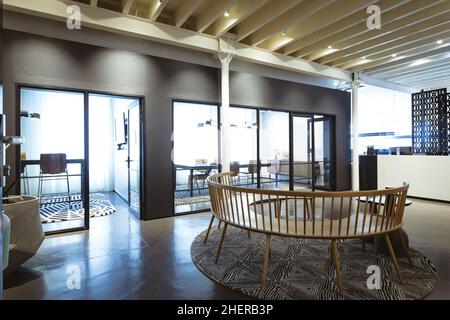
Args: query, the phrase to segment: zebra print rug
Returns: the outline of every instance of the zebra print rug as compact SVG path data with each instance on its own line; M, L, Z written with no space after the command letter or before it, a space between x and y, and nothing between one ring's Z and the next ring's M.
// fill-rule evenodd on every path
M366 251L362 251L361 241L357 239L338 242L344 286L344 297L339 295L335 277L335 267L330 262L330 241L273 237L271 243L271 256L269 266L268 280L265 286L261 285L265 235L253 233L249 239L247 232L230 226L227 231L218 264L213 263L222 228L213 227L206 245L203 241L206 231L198 235L193 242L191 248L192 259L197 268L212 280L226 287L258 299L308 299L331 300L343 299L356 300L402 300L421 299L430 294L437 284L436 270L431 261L415 250L409 249L414 267L410 267L405 258L399 259L400 268L405 281L403 285L399 284L389 257L372 253L370 244L366 246ZM378 289L368 289L368 280L372 273L368 274L368 266L379 266L381 283Z
M75 220L84 218L84 213L83 202L80 195L75 195L70 197L70 209L69 211L68 196L59 196L43 198L40 207L41 223L51 223ZM89 209L90 217L97 217L109 215L117 211L108 200L102 199L90 199L90 207Z

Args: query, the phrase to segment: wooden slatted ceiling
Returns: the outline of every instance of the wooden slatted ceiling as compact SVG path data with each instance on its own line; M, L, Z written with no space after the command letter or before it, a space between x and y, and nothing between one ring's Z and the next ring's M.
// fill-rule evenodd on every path
M410 84L416 86L419 80L428 85L450 86L449 57L445 54L450 51L450 0L202 0L78 0L92 6L119 12L123 14L148 19L150 24L154 21L218 37L228 33L232 34L238 42L289 56L343 69L361 72L405 85ZM366 23L368 17L367 8L370 4L380 6L382 25L380 29L368 30Z

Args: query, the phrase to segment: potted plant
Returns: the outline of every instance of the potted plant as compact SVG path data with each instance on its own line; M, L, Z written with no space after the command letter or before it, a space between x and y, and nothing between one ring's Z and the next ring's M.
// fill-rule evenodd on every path
M367 146L367 155L376 155L376 153L374 145L371 145Z

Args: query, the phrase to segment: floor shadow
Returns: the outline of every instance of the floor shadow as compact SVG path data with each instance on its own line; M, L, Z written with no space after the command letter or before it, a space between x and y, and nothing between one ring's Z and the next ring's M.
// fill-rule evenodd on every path
M4 282L3 280L4 289L8 289L16 287L21 286L29 282L39 278L43 276L44 274L45 273L41 272L31 269L23 267L20 267L12 273L6 276L4 276Z

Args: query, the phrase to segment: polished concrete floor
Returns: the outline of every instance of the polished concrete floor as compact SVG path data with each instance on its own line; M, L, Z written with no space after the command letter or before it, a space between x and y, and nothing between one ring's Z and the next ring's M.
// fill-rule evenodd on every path
M118 199L113 204L119 211L109 216L91 219L91 230L84 232L48 237L35 257L28 261L20 270L5 279L4 299L245 299L246 297L216 284L198 271L191 261L190 252L190 245L195 236L207 227L210 215L207 213L181 216L145 222L140 222L127 212L127 206ZM439 285L427 299L450 299L450 205L414 200L413 205L407 208L405 219L405 228L409 235L412 246L431 258L438 270L439 278ZM77 269L81 272L80 290L69 290L67 284L71 272Z

